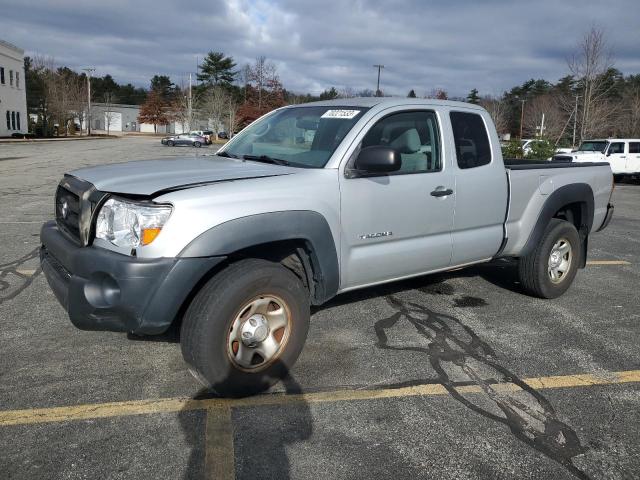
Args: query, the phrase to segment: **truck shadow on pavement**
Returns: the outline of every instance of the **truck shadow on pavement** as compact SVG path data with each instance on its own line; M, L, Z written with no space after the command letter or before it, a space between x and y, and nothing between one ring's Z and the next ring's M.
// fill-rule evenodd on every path
M219 445L217 451L207 451L213 439L207 438L208 413L202 418L202 411L181 411L178 416L185 438L191 449L189 460L183 476L184 480L198 478L215 478L221 480L228 478L275 479L290 479L290 464L287 452L287 446L309 439L313 432L313 420L308 404L301 399L293 403L245 407L232 407L229 418L232 441L227 445ZM303 393L302 388L291 375L287 374L280 384L284 386L284 391L277 394L293 395ZM192 398L196 400L218 398L213 389L202 389ZM225 451L226 446L227 454L232 456L230 469L216 465L217 462L228 462L229 458L221 458L220 450ZM270 386L265 384L264 390Z
M35 279L41 272L40 265L32 272L24 269L24 265L33 260L39 257L40 246L36 248L16 260L6 263L0 265L0 305L5 302L10 300L16 297L31 285Z
M546 398L496 361L496 355L492 348L458 319L453 316L434 311L419 303L402 300L399 295L392 293L384 296L388 305L395 310L394 314L375 323L374 329L378 339L377 346L385 350L412 351L423 355L437 376L421 383L434 383L442 385L453 398L469 409L489 419L506 425L515 437L560 464L570 473L580 479L590 478L574 464L572 458L585 452L575 431L558 418L553 407ZM401 326L401 322L407 322L424 341L419 345L393 345L389 338L393 329ZM435 283L419 289L425 293L449 294L450 285ZM416 381L393 385L384 385L384 388L398 388L417 383ZM464 386L479 386L474 393L464 392ZM470 302L474 306L481 298Z

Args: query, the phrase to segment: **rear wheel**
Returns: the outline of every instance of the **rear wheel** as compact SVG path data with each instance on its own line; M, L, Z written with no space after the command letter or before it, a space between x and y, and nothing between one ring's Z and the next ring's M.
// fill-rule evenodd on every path
M236 396L252 394L266 389L285 375L298 358L306 339L310 317L308 292L298 277L280 264L257 259L246 259L230 265L207 282L197 294L185 314L181 332L181 346L184 359L191 367L192 373L209 389L223 395Z
M167 140L167 145L169 146L173 146L175 145L174 141L169 140L168 142Z
M197 141L193 143L194 147L199 148L201 147L201 142Z
M569 288L575 277L581 255L581 242L575 226L569 222L554 218L550 222L545 231L539 244L533 252L526 256L519 259L519 276L522 286L527 293L542 298L555 298L560 296Z

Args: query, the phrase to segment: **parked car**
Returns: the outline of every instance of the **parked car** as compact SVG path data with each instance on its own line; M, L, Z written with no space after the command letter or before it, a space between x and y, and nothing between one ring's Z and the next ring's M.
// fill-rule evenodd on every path
M221 139L229 139L229 136L227 132L222 131L218 133L218 138Z
M532 147L535 142L539 142L542 140L536 139L520 139L521 147L524 155L526 156L531 153ZM555 151L556 154L564 153L572 150L569 148L556 148ZM552 161L552 158L547 159Z
M342 292L503 258L516 258L521 288L540 298L557 298L570 287L579 268L585 267L589 235L606 227L613 213L611 168L605 163L551 163L544 161L504 160L490 115L481 106L449 101L373 97L364 99L343 99L284 107L262 117L233 138L212 157L151 160L84 168L65 174L56 191L56 219L42 225L40 263L50 286L77 328L157 335L179 321L182 353L193 374L209 388L227 396L263 390L287 373L301 352L309 329L310 305L321 305ZM313 142L300 144L294 141L308 126L313 118L316 130Z
M178 146L183 145L196 147L198 148L207 143L205 138L199 135L188 133L190 134L183 134L171 136L166 137L161 139L161 144L168 146Z
M572 162L576 163L591 162L606 162L610 164L613 175L616 179L620 179L624 177L640 176L640 139L616 139L611 138L607 139L586 140L575 150L567 154L558 154L553 157L553 160L559 162Z
M206 144L212 144L214 132L211 130L196 130L198 131L193 131L189 134L198 135L206 139Z

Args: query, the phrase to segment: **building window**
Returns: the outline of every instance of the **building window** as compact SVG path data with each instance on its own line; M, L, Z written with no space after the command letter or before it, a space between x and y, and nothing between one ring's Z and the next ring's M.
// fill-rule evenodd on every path
M10 70L9 73L9 80L10 86L13 86L13 70Z
M16 88L20 89L20 81L19 72L16 71L15 76L16 84Z
M12 129L15 130L16 128L16 124L15 119L16 121L15 115L15 111L13 112L11 112L11 119Z
M20 112L16 112L16 116L17 130L21 130L20 119Z
M7 130L9 130L11 129L10 118L10 113L7 109L6 114L6 120Z
M4 67L0 67L0 82L1 84L5 84L5 72Z

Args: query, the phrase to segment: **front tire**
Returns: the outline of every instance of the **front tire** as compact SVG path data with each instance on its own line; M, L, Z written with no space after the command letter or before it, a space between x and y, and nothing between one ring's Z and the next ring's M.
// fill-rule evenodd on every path
M172 141L168 141L167 144L167 146L173 147L176 144Z
M263 391L285 376L297 359L305 343L310 319L309 293L296 275L281 264L258 259L246 259L230 265L210 279L196 295L185 314L181 329L181 347L184 359L191 366L192 372L209 389L223 396L243 396Z
M199 148L201 147L201 143L197 141L195 142L194 143L194 147Z
M561 296L571 285L576 275L581 256L581 244L578 232L573 224L564 220L553 218L547 227L538 246L527 256L519 258L518 272L522 287L528 293L536 297L549 299Z

